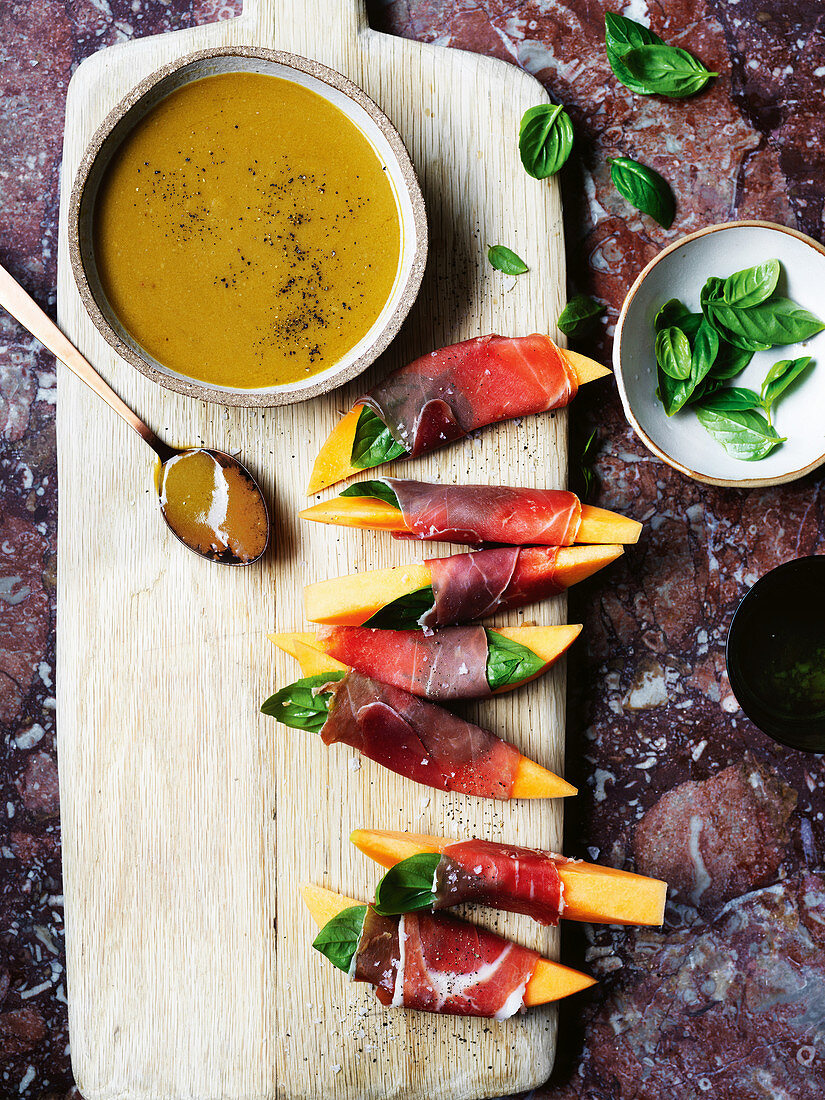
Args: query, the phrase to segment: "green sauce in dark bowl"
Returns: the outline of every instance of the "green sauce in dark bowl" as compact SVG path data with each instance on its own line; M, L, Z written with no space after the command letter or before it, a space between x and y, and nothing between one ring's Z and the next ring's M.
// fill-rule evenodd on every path
M781 743L815 753L825 753L825 555L798 559L780 566L760 578L743 599L733 618L728 637L726 653L728 674L733 692L746 715L764 732Z

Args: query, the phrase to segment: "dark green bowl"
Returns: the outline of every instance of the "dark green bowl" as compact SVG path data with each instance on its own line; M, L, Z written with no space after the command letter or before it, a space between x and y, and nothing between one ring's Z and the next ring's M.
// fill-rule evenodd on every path
M760 578L743 598L731 622L726 649L727 670L732 690L744 712L762 731L777 741L793 748L816 753L825 753L825 556L812 556L785 563Z

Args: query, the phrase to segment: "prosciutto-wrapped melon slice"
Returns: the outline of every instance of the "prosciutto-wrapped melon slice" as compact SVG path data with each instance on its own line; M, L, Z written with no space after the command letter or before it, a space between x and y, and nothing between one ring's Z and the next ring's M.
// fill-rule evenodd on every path
M426 632L418 629L394 630L363 627L332 626L322 627L315 633L269 635L272 642L300 660L305 676L350 667L367 676L428 699L440 701L479 698L513 689L546 672L572 643L581 631L581 625L487 629L476 625L448 627ZM326 666L323 661L323 654L331 659Z
M290 727L319 732L326 746L340 741L400 775L436 789L498 799L563 797L577 793L570 784L521 754L515 746L498 738L495 734L418 697L394 687L370 679L358 673L338 671L304 678L276 693L262 705L262 711Z
M610 373L606 368L586 357L561 349L546 335L537 334L513 339L494 335L471 339L427 354L394 372L357 402L332 431L316 460L307 490L310 495L356 473L392 460L422 454L492 423L563 407L574 398L579 385Z
M505 486L441 484L391 478L354 483L338 496L299 512L302 519L337 525L390 531L395 537L425 540L438 540L479 546L485 543L516 545L570 546L574 543L599 543L624 544L637 542L643 525L616 513L582 504L576 495L568 491Z
M423 906L443 907L468 901L529 915L542 923L554 924L560 918L591 922L662 926L668 883L626 871L565 858L552 853L477 840L461 841L403 832L358 829L349 838L366 855L392 871L380 883L375 899L381 912L399 912Z
M305 615L309 621L325 624L403 629L418 626L433 628L468 622L554 596L616 560L624 551L620 545L562 547L498 547L430 559L421 563L353 574L311 584L304 588Z
M556 1000L594 985L593 978L549 960L490 931L447 915L424 913L382 917L375 908L316 886L301 886L304 901L321 930L312 945L353 980L373 984L378 999L385 1007L404 1007L428 1012L505 1020L524 1008Z

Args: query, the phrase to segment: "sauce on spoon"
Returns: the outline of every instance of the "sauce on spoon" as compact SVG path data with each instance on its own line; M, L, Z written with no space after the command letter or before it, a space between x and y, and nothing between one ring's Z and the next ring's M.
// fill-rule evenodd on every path
M242 466L219 452L197 449L178 454L166 461L160 469L159 494L161 509L168 525L181 541L201 554L226 561L234 559L241 564L248 564L260 556L266 548L268 531L266 507L258 487Z

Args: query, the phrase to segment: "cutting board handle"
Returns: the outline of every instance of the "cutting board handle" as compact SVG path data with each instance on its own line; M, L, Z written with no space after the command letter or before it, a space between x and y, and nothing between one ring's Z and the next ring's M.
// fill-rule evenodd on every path
M324 39L328 42L332 33L337 38L353 38L368 26L365 0L244 0L243 15L257 27L269 31L274 27L277 41L289 42L293 35L296 22L300 22L309 31L308 42L312 42L312 28L324 27Z

